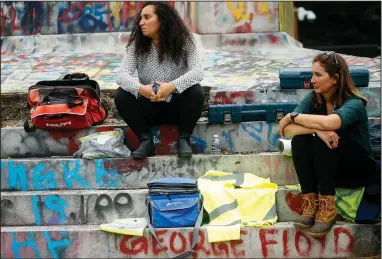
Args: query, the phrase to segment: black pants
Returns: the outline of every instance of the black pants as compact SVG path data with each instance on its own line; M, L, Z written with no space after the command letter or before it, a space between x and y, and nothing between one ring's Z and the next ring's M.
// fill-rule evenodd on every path
M325 143L317 136L307 135L299 135L292 138L292 151L293 161L303 194L315 192L324 195L335 195L335 187L351 188L364 187L372 183L379 183L378 172L378 167L373 157L365 154L365 152L350 149L345 147L341 147L341 141L345 140L341 137L339 146L335 149L329 149Z
M181 93L174 93L170 102L154 102L142 96L137 99L134 95L120 88L117 89L114 102L121 117L138 137L142 134L146 134L150 133L150 127L165 124L179 125L179 133L187 133L191 134L204 109L204 92L199 83L190 87Z

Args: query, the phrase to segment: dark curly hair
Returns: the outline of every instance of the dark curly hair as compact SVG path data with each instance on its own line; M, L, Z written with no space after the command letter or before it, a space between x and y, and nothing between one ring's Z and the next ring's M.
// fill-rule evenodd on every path
M141 12L143 8L149 5L153 5L155 8L155 13L157 14L160 25L159 26L159 59L161 63L165 55L169 55L173 61L177 64L183 59L187 67L187 52L185 48L186 43L191 39L191 34L179 15L176 9L167 3L165 2L152 2L145 2L142 7L136 18L127 47L131 45L132 42L135 42L135 52L137 56L139 55L146 54L149 50L151 45L152 39L143 35L142 29L139 24L141 20Z

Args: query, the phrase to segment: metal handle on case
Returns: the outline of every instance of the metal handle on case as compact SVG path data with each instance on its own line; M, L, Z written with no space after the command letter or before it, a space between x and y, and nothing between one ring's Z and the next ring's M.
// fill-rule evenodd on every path
M252 111L243 111L240 113L245 114L265 114L268 112L265 110L254 110Z
M276 121L279 122L285 115L284 116L284 111L277 111L276 116Z
M223 123L226 124L231 124L232 122L232 114L228 112L224 112L223 115Z

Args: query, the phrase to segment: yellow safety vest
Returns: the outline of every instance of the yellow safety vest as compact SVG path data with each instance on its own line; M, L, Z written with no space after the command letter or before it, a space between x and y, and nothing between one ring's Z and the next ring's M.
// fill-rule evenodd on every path
M277 216L275 200L275 194L277 191L277 184L270 182L269 178L265 179L249 173L241 174L236 174L210 170L203 176L198 179L198 187L203 196L204 204L204 208L209 215L210 221L207 227L208 239L209 243L240 239L240 226L261 226L275 224L277 221Z

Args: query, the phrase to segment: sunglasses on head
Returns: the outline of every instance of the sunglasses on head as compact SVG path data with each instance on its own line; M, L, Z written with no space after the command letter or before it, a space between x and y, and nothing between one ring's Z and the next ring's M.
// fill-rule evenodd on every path
M338 69L339 68L339 64L337 59L336 54L334 51L327 51L322 54L324 54L328 56L333 55L337 68Z

